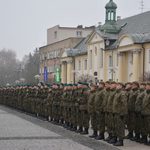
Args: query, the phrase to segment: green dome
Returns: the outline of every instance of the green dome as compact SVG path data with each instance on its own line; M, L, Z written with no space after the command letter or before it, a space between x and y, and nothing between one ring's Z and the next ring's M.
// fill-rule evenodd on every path
M108 9L116 9L117 7L116 3L113 2L113 0L111 0L106 4L105 8Z

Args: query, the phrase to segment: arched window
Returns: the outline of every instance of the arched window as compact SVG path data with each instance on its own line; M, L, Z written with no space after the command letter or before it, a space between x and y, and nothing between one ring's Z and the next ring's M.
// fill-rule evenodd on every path
M112 12L108 11L108 20L111 20L111 13Z
M111 20L114 20L114 12L111 12Z

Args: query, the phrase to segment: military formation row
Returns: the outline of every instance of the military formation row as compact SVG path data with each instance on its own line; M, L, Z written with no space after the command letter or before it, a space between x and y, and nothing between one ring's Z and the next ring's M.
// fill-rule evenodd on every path
M90 124L92 127L93 133L90 137L99 140L104 140L107 142L116 146L122 146L125 144L123 143L124 137L134 141L150 145L149 137L150 135L150 83L142 83L140 84L136 82L123 84L122 83L108 82L100 82L98 85L92 84L90 86L86 83L80 83L72 85L71 84L65 85L59 85L55 84L50 87L46 85L30 86L4 87L0 88L0 104L6 105L22 111L27 112L34 115L38 117L42 117L58 125L62 125L66 129L83 134L89 134ZM128 134L129 135L125 136L125 128L129 129L128 130ZM105 134L107 132L109 136L106 139Z

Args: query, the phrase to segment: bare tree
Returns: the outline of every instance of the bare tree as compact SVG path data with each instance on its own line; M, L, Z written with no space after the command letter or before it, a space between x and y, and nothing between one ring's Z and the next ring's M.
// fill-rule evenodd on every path
M7 83L11 84L15 83L14 82L17 78L17 65L18 65L16 57L16 53L12 50L2 49L0 52L0 85L4 85L3 86L7 84Z
M77 79L77 83L78 81L85 82L92 82L93 77L88 74L84 75L80 75Z
M28 56L26 55L23 60L22 64L24 64L23 74L22 72L22 74L24 78L25 78L27 83L29 83L33 84L37 82L35 78L36 77L34 76L39 74L39 64L40 60L39 56L39 52L37 49L32 55L31 52Z

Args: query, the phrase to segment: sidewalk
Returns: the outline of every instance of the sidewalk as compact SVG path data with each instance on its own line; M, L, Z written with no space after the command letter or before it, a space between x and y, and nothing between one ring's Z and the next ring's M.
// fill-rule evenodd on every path
M97 141L93 139L90 139L87 135L85 136L72 132L69 131L60 126L57 126L50 123L51 122L44 121L26 114L18 112L18 111L7 108L3 106L0 106L0 150L93 150L119 150L117 149L124 150L150 150L150 147L145 145L136 143L129 140L125 140L125 146L123 147L117 147L117 148L103 141ZM92 134L91 131L90 129L90 134Z

